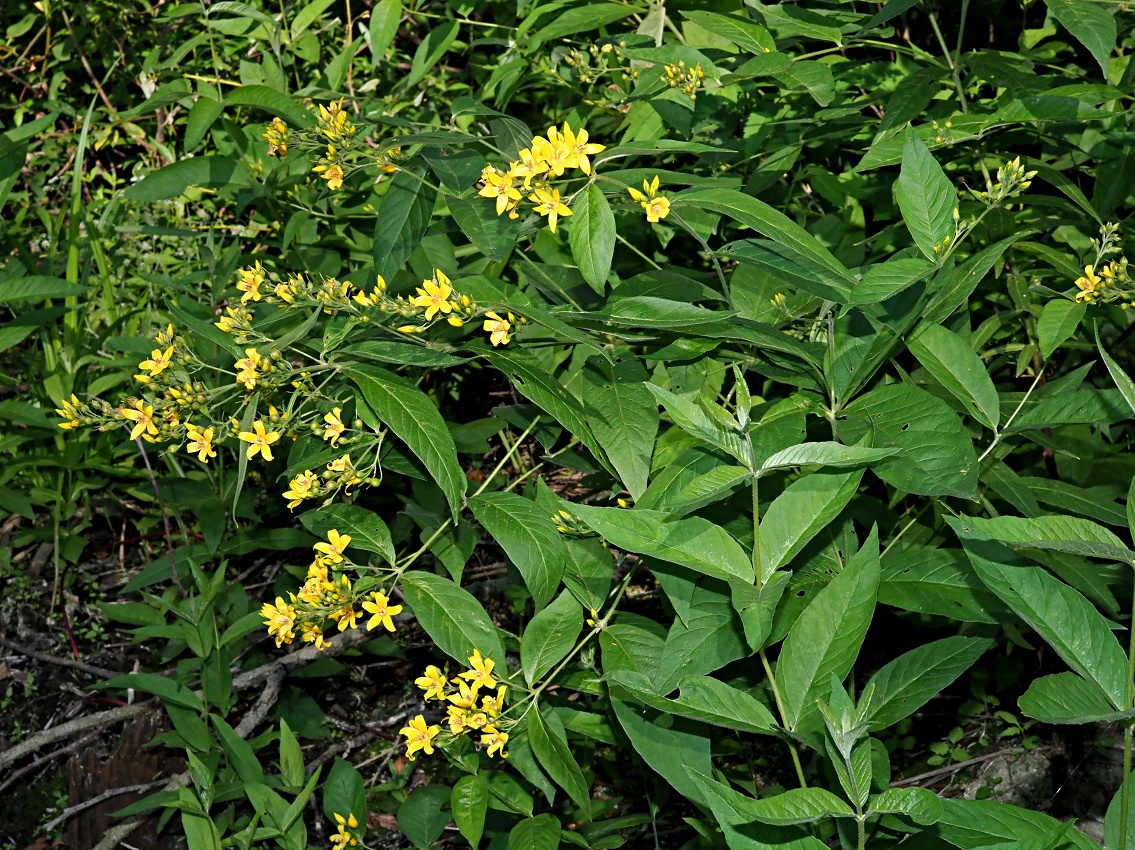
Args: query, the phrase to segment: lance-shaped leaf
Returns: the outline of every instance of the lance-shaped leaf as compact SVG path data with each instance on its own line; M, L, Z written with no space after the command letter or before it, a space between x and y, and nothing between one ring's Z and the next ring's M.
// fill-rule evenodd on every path
M841 512L855 494L863 475L862 469L844 473L813 473L795 481L772 502L760 522L760 551L762 579L766 580L774 572L788 563L812 538Z
M925 369L959 401L971 415L988 428L997 429L1000 412L997 391L981 359L958 335L939 325L924 324L907 341L908 347Z
M1031 518L1004 516L989 518L966 517L967 525L983 536L1000 541L1013 549L1029 548L1046 549L1092 557L1117 560L1128 563L1135 563L1135 553L1128 549L1120 538L1102 525L1077 517L1055 515Z
M747 467L751 464L747 443L738 431L732 429L715 417L700 404L651 383L646 383L645 387L664 407L676 425L684 431L729 453Z
M551 599L563 573L567 554L560 536L547 512L533 501L514 493L493 492L470 499L469 506L477 520L501 546L520 572L538 610L543 608Z
M502 675L507 673L504 650L497 631L484 607L468 592L444 577L422 571L412 571L404 574L401 581L406 599L422 627L442 651L451 657L464 663L478 649L484 657L491 658Z
M874 675L864 690L875 686L867 717L873 730L882 729L911 714L944 689L974 664L991 643L986 639L955 636L924 645L902 655L887 664Z
M1135 716L1135 710L1116 711L1098 685L1073 672L1063 672L1035 679L1019 699L1018 704L1023 714L1046 723L1063 724L1081 724L1097 722L1115 722Z
M647 488L651 457L659 422L657 403L647 387L648 376L640 363L633 357L625 356L614 363L594 358L583 371L585 409L589 425L633 499L638 500Z
M591 182L578 196L573 206L569 235L569 242L573 256L585 280L600 295L604 294L606 280L611 268L616 238L616 224L610 206L601 189Z
M781 450L763 461L758 472L758 477L774 470L809 465L829 466L838 468L865 465L898 453L898 448L871 448L860 446L849 446L834 442L805 443Z
M526 681L531 685L567 656L574 646L583 626L582 607L567 589L556 600L534 616L525 629L520 645L521 667Z
M904 143L900 176L895 185L894 193L905 223L920 251L930 260L936 262L941 257L954 233L953 211L957 206L957 192L926 146L913 131L908 131Z

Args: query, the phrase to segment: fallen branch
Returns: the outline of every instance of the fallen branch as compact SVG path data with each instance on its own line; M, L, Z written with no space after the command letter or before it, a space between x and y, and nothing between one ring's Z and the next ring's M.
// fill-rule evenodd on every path
M46 745L86 730L111 725L157 707L153 700L120 707L95 714L87 715L45 730L0 753L0 771L27 755Z
M0 645L8 648L25 656L42 662L75 669L98 678L107 679L122 675L118 672L92 665L78 660L50 655L33 650L4 637L0 637Z
M24 776L45 766L60 757L71 753L84 747L100 735L102 730L97 730L66 746L52 752L42 758L27 765L11 773L0 786L0 794Z
M168 781L163 779L147 783L138 784L110 789L90 799L69 807L42 828L49 833L58 826L73 816L106 800L124 794L145 791L166 783Z
M1019 749L1002 749L951 765L943 767L894 782L891 786L896 788L912 786L927 780L931 780L958 772L972 766L1004 756L1022 754L1027 751ZM1036 748L1031 751L1042 751L1047 748Z

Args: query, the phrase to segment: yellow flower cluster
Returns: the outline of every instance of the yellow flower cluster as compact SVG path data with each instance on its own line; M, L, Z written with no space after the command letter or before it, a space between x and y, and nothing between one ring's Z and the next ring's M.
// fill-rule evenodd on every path
M1128 262L1125 256L1118 261L1111 261L1096 273L1094 265L1084 266L1084 275L1075 281L1075 285L1080 291L1076 293L1075 301L1094 303L1101 301L1110 303L1122 299L1130 302L1135 295L1132 291L1131 282L1128 271ZM1121 306L1127 307L1128 303Z
M667 196L658 194L659 178L657 174L651 182L644 179L642 192L632 187L627 188L629 193L634 201L640 204L646 215L648 222L656 223L664 219L668 216L671 204Z
M280 118L276 117L269 125L263 136L268 142L268 155L283 157L287 155L289 135L288 128Z
M592 172L589 156L605 151L605 146L589 142L588 132L582 128L575 132L566 121L561 131L554 126L548 128L547 136L534 136L530 147L519 151L520 160L511 162L505 172L488 165L482 172L482 187L478 193L482 197L495 199L497 216L508 212L510 218L518 219L518 209L526 194L537 214L548 219L549 229L554 232L559 218L570 216L573 212L561 199L560 191L549 183L554 178L561 178L568 169L578 169L588 176Z
M264 603L261 610L269 635L275 638L277 647L295 640L297 627L304 642L313 643L319 650L325 647L325 630L330 620L341 633L348 628L356 628L358 619L368 613L372 615L366 623L368 631L380 626L393 633L396 628L392 618L402 612L402 605L390 605L390 597L381 590L362 595L355 591L349 577L341 572L331 573L342 569L346 561L345 552L352 538L333 529L328 532L327 540L315 544L316 557L308 569L305 582L298 592L289 594L289 602L279 595L273 603Z
M293 478L289 483L289 489L282 494L288 501L288 508L293 509L308 499L315 499L334 492L341 488L347 489L365 480L368 484L376 485L381 482L377 479L368 478L352 462L349 452L328 463L323 474L319 476L310 470L305 470Z
M682 92L688 95L691 100L696 100L696 93L703 83L705 75L700 64L691 67L687 66L683 59L677 63L665 65L664 72L661 77L672 88L680 88Z
M347 829L357 829L359 826L359 822L353 813L348 813L347 818L338 813L333 813L338 827L336 834L331 837L330 841L334 850L342 850L349 846L353 847L358 845L358 840Z
M1026 172L1018 156L998 169L995 183L988 183L986 192L974 193L978 199L983 201L992 207L1020 194L1031 186L1031 180L1038 173L1034 171ZM950 122L946 121L946 126L950 127Z
M456 736L464 733L479 734L481 743L490 757L498 754L503 758L508 757L505 749L510 735L501 728L503 723L499 716L503 710L507 688L494 674L495 661L484 657L476 648L469 660L470 669L460 673L452 682L437 666L431 665L414 682L424 693L424 699L446 703L447 719L450 734ZM407 758L412 761L418 751L433 754L432 741L441 730L439 725L427 726L424 715L419 715L399 732L407 737ZM490 693L480 694L482 688Z

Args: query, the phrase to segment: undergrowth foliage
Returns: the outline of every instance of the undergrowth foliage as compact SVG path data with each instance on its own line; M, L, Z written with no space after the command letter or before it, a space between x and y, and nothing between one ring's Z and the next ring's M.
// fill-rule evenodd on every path
M168 75L132 115L179 104L185 157L148 167L113 203L145 209L192 204L216 219L173 296L103 376L53 373L45 388L70 443L101 432L161 459L202 539L176 549L171 587L106 610L157 642L176 675L132 674L106 683L160 696L174 725L163 741L187 752L188 779L123 811L177 813L191 849L311 845L308 804L317 789L333 847L381 847L390 811L408 843L525 848L646 846L762 848L1096 846L1048 814L891 783L913 717L989 655L1042 651L999 716L1012 737L1058 724L1122 723L1127 777L1135 712L1135 642L1124 650L1135 564L1135 470L1129 449L1135 408L1126 220L1132 174L1127 107L1135 84L1130 15L1087 0L1024 4L1023 26L996 23L997 50L966 40L983 4L850 3L434 5L413 9L384 0L322 42L316 30L337 5L319 0L279 11L240 3L182 4L165 15L257 60L224 92L214 44L213 75ZM264 627L275 644L398 655L420 634L429 648L412 656L407 715L377 788L345 760L308 772L300 741L325 735L318 705L295 696L269 735L233 729L233 671L248 637ZM0 302L46 308L103 293L89 268L38 266L29 255L5 267ZM228 560L258 548L315 551L251 601ZM1107 847L1125 849L1132 810L1125 780L1107 814ZM469 574L475 551L503 552L500 583ZM172 579L165 557L130 582L131 593ZM0 137L15 152L45 126L33 121ZM9 307L24 325L73 320Z

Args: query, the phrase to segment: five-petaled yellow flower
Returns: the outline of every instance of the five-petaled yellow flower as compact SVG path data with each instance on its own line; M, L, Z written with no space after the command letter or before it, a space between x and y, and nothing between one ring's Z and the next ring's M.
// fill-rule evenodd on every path
M508 344L511 338L510 333L511 326L509 322L493 311L487 311L485 320L483 324L483 331L490 333L490 342L495 347L502 344Z
M586 174L590 176L591 168L588 156L601 153L607 146L589 142L587 130L582 128L577 133L573 133L569 125L565 121L563 136L565 142L571 151L569 166L578 168Z
M214 427L207 427L204 431L200 431L195 425L187 424L187 434L188 440L187 451L191 454L197 454L200 462L207 463L208 458L216 457L216 452L213 443Z
M293 509L305 499L312 497L312 489L318 482L318 476L308 469L290 481L289 489L283 493L284 498L289 499L288 508Z
M294 632L296 613L294 607L285 602L283 598L278 596L275 601L275 605L265 602L261 610L261 616L265 619L269 635L275 636L276 646L280 647L283 643L291 643L295 636Z
M131 408L123 408L120 413L124 418L135 423L130 434L130 439L135 440L141 436L147 439L158 434L158 429L153 419L154 408L141 400L136 400Z
M169 346L164 352L160 349L153 350L151 354L151 359L144 360L139 364L139 368L150 372L150 376L135 376L142 380L147 381L151 378L159 374L171 365L174 346Z
M331 837L330 841L335 850L343 850L348 846L357 846L357 841L347 830L347 828L356 829L359 825L358 821L352 812L345 819L340 813L333 813L338 826L337 834Z
M435 665L429 665L422 676L418 677L415 681L416 685L425 692L423 697L427 701L431 699L444 700L445 696L444 691L448 684L448 680L442 671Z
M474 655L469 658L470 665L473 669L461 673L460 677L469 681L472 685L474 691L480 687L492 688L496 682L492 674L495 664L492 659L483 657L478 649L474 649Z
M506 758L508 754L504 749L509 739L508 733L498 730L495 726L487 725L482 730L484 734L481 735L481 743L487 746L487 753L491 758L496 752L502 758Z
M314 549L326 556L329 561L335 564L340 563L343 559L343 554L350 543L352 539L349 535L340 534L335 528L328 531L328 542L320 542L315 544Z
M635 201L639 203L646 214L648 222L655 223L666 218L670 210L670 201L666 196L657 194L660 179L656 175L652 181L643 180L643 193L633 188L628 188L629 193Z
M490 717L495 718L503 708L507 686L502 683L497 689L496 694L485 695L482 698L481 710Z
M561 202L558 189L547 190L541 187L534 190L533 194L529 196L529 200L536 204L535 210L539 215L548 217L549 231L555 232L559 216L572 216L572 210Z
M338 442L345 430L345 426L340 417L341 411L341 407L335 407L331 413L327 413L324 417L324 421L328 426L325 430L323 436L323 440L330 440L332 446L337 447Z
M260 287L266 279L260 262L256 261L252 267L241 269L239 273L240 277L236 285L237 289L243 292L241 300L242 304L246 303L250 300L260 301L262 297Z
M408 760L414 761L416 752L423 751L428 755L433 754L434 750L432 743L433 738L440 732L440 725L427 726L423 715L419 714L400 730L399 734L406 736L406 756Z
M418 295L409 300L414 306L425 309L425 321L431 321L439 311L443 314L447 315L451 313L454 306L448 299L453 291L444 274L437 271L437 282L430 280L423 281L423 286L417 288Z
M343 185L344 173L342 169L339 165L331 165L322 173L321 177L327 181L327 185L330 190L338 190Z
M366 601L362 602L362 608L373 615L367 623L367 630L372 630L381 624L389 632L395 632L395 627L392 617L400 613L404 607L400 605L389 605L390 599L383 592L372 592L372 601Z
M304 642L313 643L318 650L322 651L327 645L322 629L317 625L313 623L305 623L303 626L302 639Z
M272 431L266 431L264 424L261 420L256 420L253 424L253 432L243 432L239 433L239 439L250 444L246 452L246 457L250 460L259 452L267 462L274 459L270 446L278 441L280 437L279 433Z

